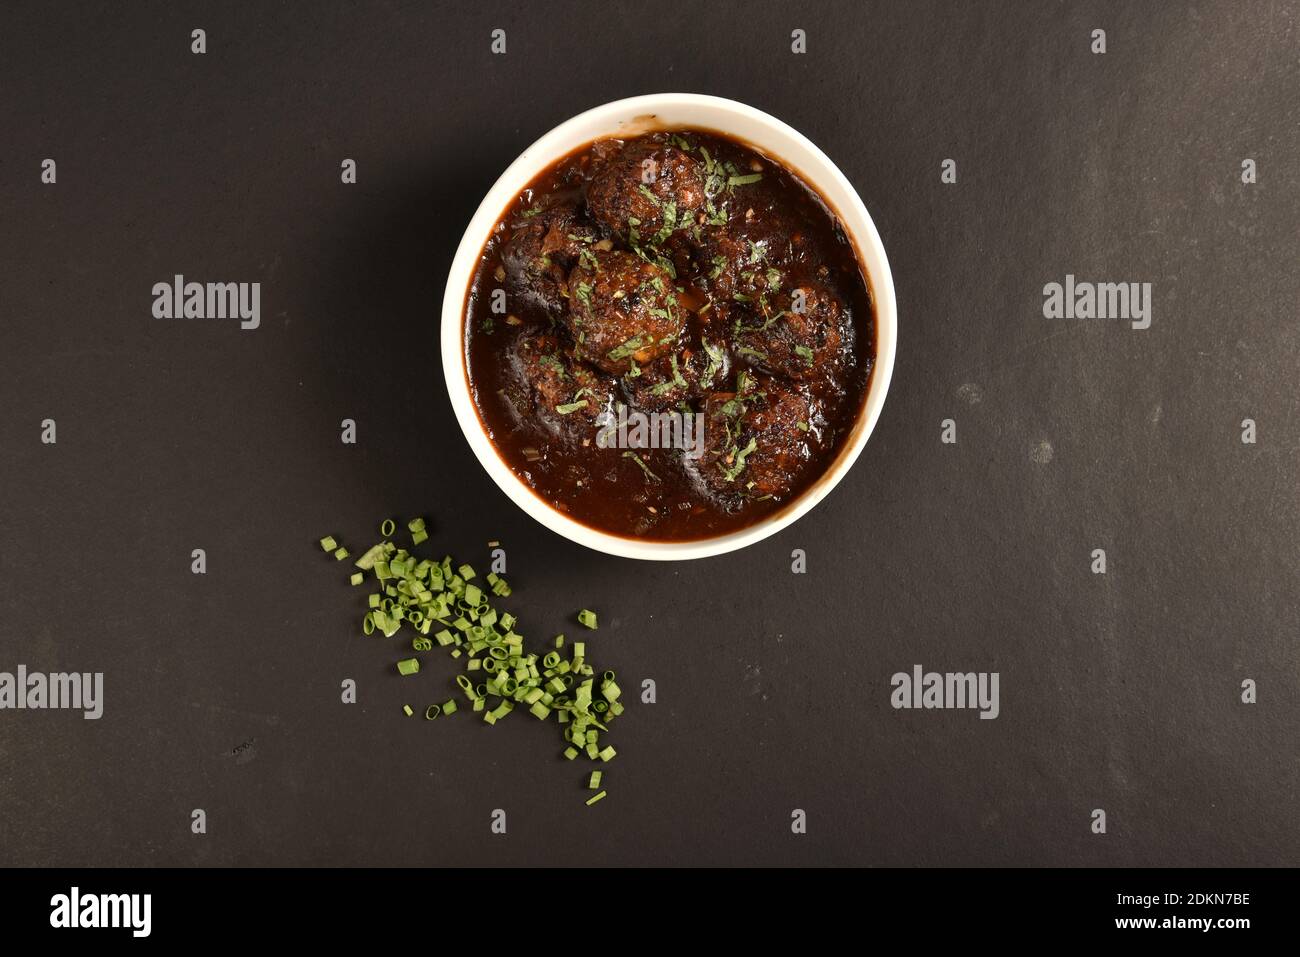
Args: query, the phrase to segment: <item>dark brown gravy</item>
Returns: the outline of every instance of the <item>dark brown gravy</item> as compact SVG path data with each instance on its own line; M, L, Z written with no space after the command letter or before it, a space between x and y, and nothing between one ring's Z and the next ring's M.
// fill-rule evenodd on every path
M861 412L875 360L875 328L870 288L852 243L820 197L792 171L744 144L713 132L680 129L584 145L544 170L503 213L484 247L467 293L464 343L467 380L483 427L504 462L545 502L583 524L614 535L661 540L698 540L737 531L785 508L817 481L838 457ZM609 438L620 404L636 425L635 412L700 413L705 437L703 456L689 459L680 448L601 448L598 432ZM650 187L628 178L639 168Z

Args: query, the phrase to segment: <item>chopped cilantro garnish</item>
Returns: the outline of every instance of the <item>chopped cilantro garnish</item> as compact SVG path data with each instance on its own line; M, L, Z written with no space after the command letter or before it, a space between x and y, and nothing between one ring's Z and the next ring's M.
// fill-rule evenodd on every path
M702 345L708 358L706 367L701 377L701 382L706 386L710 384L721 369L725 358L725 351L723 347L702 339Z
M623 453L623 458L628 458L635 462L645 473L649 477L655 481L660 481L660 477L649 468L639 455L630 450Z
M748 444L742 449L734 451L731 467L720 463L720 467L727 482L733 481L744 469L747 457L756 450L756 439L751 437Z
M607 351L607 359L615 362L633 355L645 347L646 343L642 336L634 336L615 348Z

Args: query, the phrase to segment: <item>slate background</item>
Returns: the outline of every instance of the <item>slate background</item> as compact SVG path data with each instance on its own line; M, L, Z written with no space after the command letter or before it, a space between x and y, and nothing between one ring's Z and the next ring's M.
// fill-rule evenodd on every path
M105 671L106 715L96 723L69 712L0 712L0 863L80 865L482 864L1271 865L1300 863L1297 817L1297 256L1300 251L1300 17L1295 3L665 4L257 4L7 5L0 17L0 450L0 669ZM895 275L902 328L893 388L867 452L831 498L793 528L739 554L679 566L630 563L584 551L530 522L485 478L454 424L441 379L435 324L449 258L478 199L521 148L564 118L613 98L669 89L740 98L791 123L824 148L857 186L885 241ZM659 703L633 706L616 727L609 800L586 809L579 768L558 760L555 728L405 720L399 706L424 699L391 673L394 652L354 636L361 599L313 543L327 531L364 547L380 516L429 514L438 548L482 565L491 539L505 543L517 609L534 637L555 633L584 604L603 616L591 649L633 688L653 677ZM174 275L263 283L262 328L152 320L151 285ZM1043 320L1041 288L1065 276L1154 282L1154 326ZM1001 672L1001 717L890 709L889 676L913 666ZM417 680L439 699L452 671L430 669ZM492 28L508 29L508 55L489 55ZM1089 573L1092 548L1108 549L1109 574ZM489 834L491 809L508 810L508 835ZM339 443L341 418L358 420L357 446ZM358 160L358 185L339 183L342 158ZM958 159L959 184L941 185L939 163ZM40 184L42 158L58 160L58 185ZM58 445L38 441L44 417L58 420ZM808 54L788 52L793 28L808 30ZM790 574L791 549L808 551L808 574ZM345 677L359 682L358 705L338 701ZM1239 703L1245 677L1259 682L1259 704ZM190 834L191 809L206 809L208 834ZM1240 183L1242 158L1258 161L1258 184ZM958 445L938 441L945 417L958 421ZM1240 443L1242 418L1258 421L1258 444ZM1091 835L1089 813L1105 808L1109 833ZM1108 53L1089 53L1092 28L1107 30ZM207 549L208 575L189 573L195 547ZM791 809L807 810L808 834L790 833ZM192 28L207 30L208 53L190 54Z

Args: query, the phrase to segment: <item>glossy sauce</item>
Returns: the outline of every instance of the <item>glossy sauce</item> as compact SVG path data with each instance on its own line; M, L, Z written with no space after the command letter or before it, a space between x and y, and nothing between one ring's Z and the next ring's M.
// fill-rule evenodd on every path
M786 508L834 463L861 412L875 359L875 332L870 287L851 242L826 204L793 172L740 142L706 131L679 129L585 145L543 171L502 215L483 250L466 298L465 352L468 383L482 424L502 460L544 501L577 521L607 533L658 540L695 540L734 532ZM678 448L601 448L596 436L612 424L593 417L599 410L615 417L619 408L701 413L709 451L691 460ZM680 332L663 336L628 359L622 355L652 337L645 323L680 324ZM649 188L630 179L635 169L661 169ZM628 347L607 349L627 334Z

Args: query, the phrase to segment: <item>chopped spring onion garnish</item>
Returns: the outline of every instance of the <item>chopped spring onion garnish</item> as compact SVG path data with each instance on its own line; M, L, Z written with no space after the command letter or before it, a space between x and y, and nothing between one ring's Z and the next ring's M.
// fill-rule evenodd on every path
M585 802L588 807L604 799L607 793L605 790L601 790L590 798Z
M554 636L554 650L528 653L515 616L492 608L487 593L500 599L512 593L505 578L494 572L485 576L486 588L470 583L477 575L470 564L455 566L449 556L438 561L414 555L387 538L397 527L390 518L380 526L387 539L369 548L354 564L361 571L350 574L352 584L363 584L369 571L377 587L367 598L362 634L392 637L405 625L415 630L410 645L415 652L428 652L436 644L465 663L464 674L455 676L456 687L485 722L493 726L521 706L543 723L554 715L565 743L563 756L570 761L584 753L590 760L609 762L617 752L602 740L611 720L625 711L612 670L599 673L586 659L585 642L573 642L566 659L564 635ZM455 698L425 708L426 720L453 714L463 706ZM416 545L428 538L425 519L413 519L406 524ZM420 659L412 657L397 661L398 674L412 677L420 672ZM332 535L320 540L322 548L340 560L349 554ZM597 613L583 608L577 618L585 628L597 629ZM587 779L589 788L595 790L602 780L599 770ZM602 789L586 803L595 803L607 794ZM403 704L403 712L411 717L413 708Z

